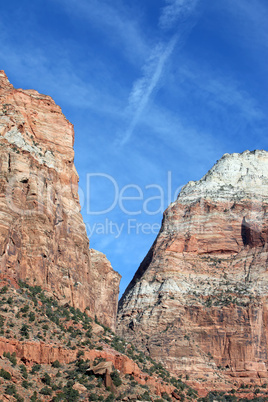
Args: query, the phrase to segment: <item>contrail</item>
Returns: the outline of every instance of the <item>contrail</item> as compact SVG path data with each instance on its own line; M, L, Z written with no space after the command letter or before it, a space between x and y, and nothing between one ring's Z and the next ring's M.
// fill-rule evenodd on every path
M149 101L150 97L158 82L162 74L163 69L166 62L170 56L175 46L178 39L178 37L176 34L170 41L167 46L164 50L159 56L157 64L154 72L152 76L148 75L139 80L134 84L132 92L130 96L130 103L135 105L137 102L135 113L125 134L120 144L123 145L128 141L132 134L137 124L142 113Z
M169 41L166 45L158 44L153 50L146 62L143 68L144 72L143 76L134 82L129 98L128 106L126 112L132 116L127 128L117 141L118 141L120 146L126 144L131 137L135 128L139 121L142 114L148 103L153 92L162 76L165 65L172 53L179 40L183 44L182 40L185 34L189 32L193 25L188 23L185 27L185 23L194 11L198 0L166 0L167 5L163 9L159 19L159 28L166 31L172 29L179 21L183 21L183 32L178 31Z

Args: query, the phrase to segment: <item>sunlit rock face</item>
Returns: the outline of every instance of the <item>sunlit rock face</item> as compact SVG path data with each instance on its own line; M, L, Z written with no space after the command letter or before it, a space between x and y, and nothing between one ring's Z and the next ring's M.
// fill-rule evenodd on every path
M59 106L48 96L40 94L34 90L15 89L9 82L4 72L0 70L0 265L1 273L27 282L31 285L39 285L52 292L64 303L68 303L83 310L88 307L90 315L103 317L103 323L114 329L119 288L120 275L114 271L104 255L96 273L96 267L92 266L88 240L84 223L81 215L78 194L78 177L74 164L74 153L73 149L74 135L73 125L63 115ZM110 301L106 312L104 303L99 300L96 304L96 294L100 294L98 287L102 287L107 279L107 293L104 298ZM113 282L113 288L109 285Z
M187 375L192 382L207 380L217 388L223 388L232 382L262 382L267 377L268 307L267 301L268 291L268 222L267 218L268 198L268 153L264 151L244 152L240 154L225 154L200 181L188 183L182 190L177 200L168 207L164 214L161 229L156 240L132 280L119 303L118 326L118 333L142 347L154 358L158 359L177 375Z

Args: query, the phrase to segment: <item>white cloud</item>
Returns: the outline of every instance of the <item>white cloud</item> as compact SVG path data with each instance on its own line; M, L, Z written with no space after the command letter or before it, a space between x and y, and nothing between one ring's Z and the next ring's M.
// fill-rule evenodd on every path
M258 104L257 100L248 93L244 87L243 83L239 82L225 74L213 71L206 63L196 65L194 62L187 64L189 65L185 65L180 68L179 73L181 80L187 80L188 84L193 88L200 91L200 99L207 94L210 97L209 104L215 108L220 105L234 107L246 121L252 121L266 118L266 116L260 105Z
M138 59L140 62L149 51L149 46L137 19L137 15L133 18L125 5L121 7L115 2L111 2L103 0L52 0L59 3L63 8L73 19L86 21L98 31L104 33L106 42L112 44L123 52L130 62L137 64Z
M129 97L129 103L128 110L133 116L129 125L126 131L120 139L120 145L124 145L130 138L149 100L161 77L164 66L171 54L176 44L178 39L176 34L169 42L167 46L157 45L144 67L143 66L144 73L143 77L137 80L134 84Z
M159 20L159 26L163 29L167 29L172 27L181 17L184 21L189 19L185 26L177 29L177 33L173 35L167 44L159 43L154 47L143 67L143 76L134 82L129 98L128 106L126 110L126 115L131 117L127 128L124 133L119 135L116 141L121 146L125 145L131 137L150 99L160 80L164 70L165 65L172 54L175 47L178 43L183 47L185 37L190 29L192 28L193 24L190 18L195 9L198 0L166 0L168 4L162 11Z
M195 8L197 4L198 0L166 0L167 6L164 7L161 15L159 21L159 25L161 28L166 30L171 28L180 20L185 20L191 15Z
M67 50L60 52L52 42L45 52L33 45L20 46L15 43L10 42L8 36L2 42L0 50L0 57L2 68L8 68L5 73L14 75L17 81L21 81L40 91L52 96L62 106L70 105L82 109L87 109L95 113L105 114L111 117L122 118L120 99L120 87L111 78L104 68L102 72L93 79L85 81L81 77L81 71L77 71L72 59L73 54L69 54ZM53 65L50 60L54 60Z

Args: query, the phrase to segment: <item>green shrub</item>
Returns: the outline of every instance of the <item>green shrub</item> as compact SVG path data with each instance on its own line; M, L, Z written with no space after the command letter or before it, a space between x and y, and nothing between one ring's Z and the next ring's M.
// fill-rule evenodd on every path
M88 332L85 333L85 337L86 336L89 338L93 337L92 336L92 330L90 329L86 331Z
M111 346L116 350L121 353L125 353L125 347L120 338L116 336L115 336L112 342L111 341Z
M77 353L77 358L78 358L84 355L84 351L83 350L79 350Z
M52 389L46 386L40 390L40 394L47 395L52 395Z
M37 402L38 398L37 397L37 393L35 390L34 392L30 399L31 402Z
M32 386L32 383L29 382L25 380L22 381L22 386L26 389L27 389Z
M28 325L24 324L23 325L20 330L21 335L27 337L25 338L29 338L29 329Z
M20 309L20 312L25 313L27 313L28 312L30 307L29 306L28 304L26 305Z
M65 401L64 400L66 401L65 396L63 392L60 393L53 397L52 401L55 402Z
M28 377L27 369L26 368L24 364L22 364L18 367L20 368L21 375L22 373L23 378L27 379Z
M15 366L16 366L17 363L16 354L14 351L11 355L10 352L4 352L3 355L5 357L7 357L14 367Z
M39 371L40 371L41 367L41 365L40 364L36 364L34 365L33 365L32 369L30 373L30 374L34 374Z
M17 363L16 354L17 353L13 352L10 358L11 359L9 359L13 366L16 366Z
M85 361L82 359L76 362L77 371L81 373L85 374L87 369L88 369L89 365L88 361Z
M34 312L31 311L28 316L29 317L29 321L31 322L35 321L35 316Z
M122 383L121 379L117 371L113 371L111 374L111 377L113 382L116 387L119 387Z
M166 400L170 402L172 401L168 394L165 392L162 394L162 397Z
M49 385L51 384L51 378L47 372L46 374L45 372L44 377L41 378L41 381L46 384Z
M79 393L78 391L73 389L72 386L68 385L68 382L66 387L64 387L64 392L65 398L66 398L68 402L76 402L79 398Z
M145 391L143 395L142 394L142 399L145 401L151 401L150 395L149 395L148 391Z
M112 393L103 401L106 402L114 402L115 401L115 397L113 393Z
M11 374L7 371L2 368L0 370L0 377L1 377L7 380L11 380Z
M5 319L4 321L4 319L1 315L0 318L0 328L4 326Z
M9 386L8 384L5 390L6 394L11 395L16 395L17 391L16 392L16 388L14 384L10 384Z
M2 288L0 291L0 294L3 294L7 292L8 291L8 287L6 285L3 287Z
M57 360L53 362L52 363L52 367L57 368L61 367L61 365L59 361Z
M89 400L92 401L98 401L98 395L94 393L91 393L89 396Z
M32 295L32 296L36 296L38 294L42 292L42 290L40 286L33 286L35 287L30 286L29 289Z

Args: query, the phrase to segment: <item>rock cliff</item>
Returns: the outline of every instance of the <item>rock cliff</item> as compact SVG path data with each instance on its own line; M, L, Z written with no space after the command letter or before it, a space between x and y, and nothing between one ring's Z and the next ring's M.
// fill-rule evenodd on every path
M78 177L74 164L74 153L73 149L74 133L72 124L64 117L59 106L48 96L40 94L34 90L15 89L9 82L4 72L0 70L0 264L1 274L28 282L29 285L39 285L57 296L60 301L81 309L88 308L91 316L96 316L106 325L114 329L119 289L120 275L114 271L104 256L96 260L96 252L90 252L85 226L81 215L78 194ZM106 295L103 294L102 288L106 288Z
M169 373L160 365L151 359L145 357L143 353L121 339L105 326L97 323L84 312L66 305L62 306L53 296L48 295L39 287L20 282L19 286L7 278L2 280L0 276L0 394L3 400L29 401L36 399L43 401L61 400L68 401L94 401L98 400L113 401L133 401L158 400L161 395L168 397L173 401L182 399L189 400L185 397L188 392L197 396L197 392L187 386L181 381L171 377ZM81 391L80 398L74 390ZM13 389L13 398L9 398ZM44 375L48 381L44 381ZM48 394L49 398L43 397Z
M245 152L241 154L225 154L200 181L190 182L183 188L176 201L169 206L164 214L161 229L156 240L132 280L119 303L118 326L118 333L141 347L154 358L160 361L175 374L184 376L193 382L201 381L210 388L224 388L226 384L239 383L262 383L267 381L268 345L268 222L267 218L268 198L268 153L264 151Z

